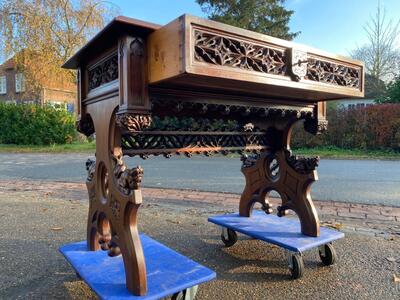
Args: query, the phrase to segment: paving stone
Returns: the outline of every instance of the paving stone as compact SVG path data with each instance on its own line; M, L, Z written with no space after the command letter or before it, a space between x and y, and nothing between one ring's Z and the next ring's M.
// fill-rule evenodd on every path
M375 214L367 214L367 219L381 220L384 221L394 221L395 219L395 217L391 216L387 216Z
M324 214L337 215L337 208L335 207L326 206L322 206L320 210L319 209L319 213Z
M381 211L381 214L387 216L391 216L400 217L400 208L392 207L382 207L380 211Z
M350 207L350 212L355 213L367 214L369 213L376 214L380 214L380 210L374 209L370 207L366 206L368 207L363 206L365 207Z
M343 212L338 212L338 216L342 217L351 218L360 219L364 219L366 218L366 214L362 213L364 214L357 213Z

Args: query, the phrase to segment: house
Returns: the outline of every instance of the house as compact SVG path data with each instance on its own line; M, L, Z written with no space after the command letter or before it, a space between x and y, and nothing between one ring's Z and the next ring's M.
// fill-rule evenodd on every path
M367 98L362 98L358 99L346 99L338 100L337 103L337 108L347 109L362 108L372 105L376 104L375 101L375 99Z
M42 105L50 105L59 108L64 108L71 112L74 112L77 106L77 102L76 85L71 83L66 84L60 82L56 82L40 84L40 89L35 92L27 91L25 88L25 78L24 73L19 71L15 63L14 58L11 58L0 65L0 102L8 102L21 104L22 103L30 104L34 103Z

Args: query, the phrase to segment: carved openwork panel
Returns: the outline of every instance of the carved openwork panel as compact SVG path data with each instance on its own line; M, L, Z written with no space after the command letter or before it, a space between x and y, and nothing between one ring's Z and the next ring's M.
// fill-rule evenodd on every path
M296 49L280 49L246 41L200 30L195 28L194 33L194 60L200 62L221 66L276 75L286 76L293 75L293 80L298 81L304 79L339 86L351 88L361 89L361 80L362 72L361 68L352 67L344 65L339 62L328 61Z
M143 158L147 158L150 155L163 155L167 158L175 154L183 154L189 157L195 154L203 154L207 156L218 153L225 155L229 153L246 151L255 152L259 152L267 148L269 144L268 140L264 132L185 132L181 131L177 132L153 132L142 132L138 134L124 134L122 138L122 143L124 154L132 156L139 155Z
M89 91L99 87L103 85L118 79L118 53L114 53L107 57L98 63L88 69L88 81Z
M117 115L116 122L122 130L122 147L124 155L146 157L153 155L162 155L166 157L183 154L187 156L198 155L212 155L218 153L225 155L229 153L240 153L249 152L258 153L269 148L273 143L267 129L271 126L272 119L278 122L285 122L315 117L313 109L307 106L261 106L251 106L239 103L230 105L216 102L210 103L198 101L182 101L177 99L173 100L156 97L152 99L153 106L151 119L149 115L133 114L125 114ZM255 121L256 125L247 119Z
M240 152L245 151L258 152L264 149L269 145L266 133L256 128L251 123L243 124L239 124L236 120L232 120L192 118L180 118L166 116L165 118L153 117L153 123L145 130L135 130L139 127L129 129L128 125L120 124L124 130L122 136L122 147L125 155L135 156L136 155L146 158L151 155L162 155L169 157L174 154L183 154L190 157L195 154L203 154L208 156L216 153L220 153L225 155L231 152ZM133 116L131 117L140 120L139 116Z
M186 101L182 100L178 97L165 97L154 96L151 98L152 104L152 113L156 115L169 115L178 116L182 115L186 117L191 116L203 116L219 118L229 118L233 119L246 117L244 118L287 117L293 116L298 118L303 117L313 117L314 114L312 106L301 105L297 106L293 105L265 104L246 103L245 101L240 103L237 102L233 104L228 101L216 101L208 102L205 100L200 100L196 97L194 101ZM138 121L138 116L134 118ZM129 119L133 119L132 115Z
M194 48L194 57L196 61L217 65L247 70L278 75L285 75L286 71L285 52L271 47L263 46L233 38L215 34L196 29L194 32L195 41Z
M308 60L307 73L304 79L340 86L352 88L361 89L361 83L362 72L360 68L355 68L347 66L332 62L326 61L313 57L309 57Z

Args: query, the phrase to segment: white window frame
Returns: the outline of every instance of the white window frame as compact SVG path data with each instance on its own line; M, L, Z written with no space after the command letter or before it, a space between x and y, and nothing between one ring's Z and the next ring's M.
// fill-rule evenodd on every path
M24 77L23 73L16 73L15 76L15 89L16 93L20 93L25 91L25 86Z
M1 75L0 78L0 95L3 95L7 94L7 80L5 75Z

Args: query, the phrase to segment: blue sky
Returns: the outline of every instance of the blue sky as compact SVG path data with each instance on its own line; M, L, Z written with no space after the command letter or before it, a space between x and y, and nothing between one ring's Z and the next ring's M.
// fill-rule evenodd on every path
M290 22L291 31L301 31L301 34L294 41L305 44L334 53L346 55L358 45L361 45L366 42L365 33L363 27L370 17L375 14L378 0L286 0L286 7L295 11ZM185 13L206 17L194 0L111 0L120 7L121 14L131 17L161 24L165 24L179 16ZM381 4L385 8L388 19L399 20L400 14L400 0L381 0Z
M295 11L290 22L291 31L301 31L301 34L294 41L301 43L334 53L348 56L350 51L366 42L366 36L363 27L375 13L378 4L378 0L286 0L286 7ZM206 17L197 3L193 0L108 0L119 7L121 15L123 15L156 23L163 25L183 14L186 13L202 17ZM400 17L400 0L381 0L381 4L385 8L387 19L391 19L396 23Z

